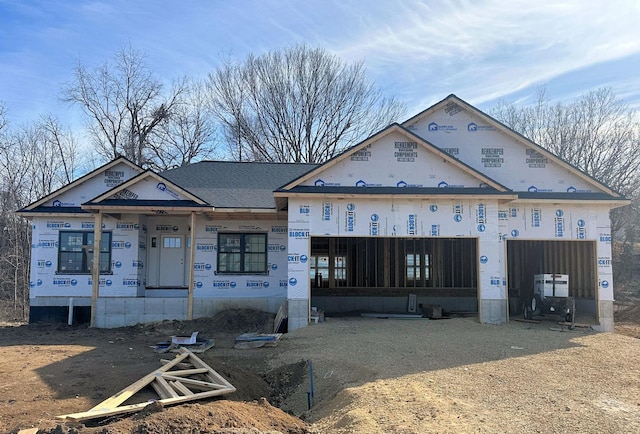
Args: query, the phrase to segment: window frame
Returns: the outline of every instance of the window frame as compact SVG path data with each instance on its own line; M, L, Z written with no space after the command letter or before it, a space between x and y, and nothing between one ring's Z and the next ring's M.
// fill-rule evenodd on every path
M93 239L94 231L72 230L59 231L58 237L57 258L57 263L56 274L74 274L91 275L90 263L93 261ZM112 274L112 231L103 231L102 234L100 250L100 269L99 274ZM68 258L79 253L81 256L81 265L80 269L66 270L62 269L63 258ZM69 237L70 234L75 234L82 237L82 242L79 250L72 249L68 247L75 245L67 242L63 246L63 237ZM91 235L91 245L88 244L88 239ZM106 254L106 260L102 260L103 254ZM63 247L68 248L63 251Z
M219 232L218 235L216 269L216 274L227 275L268 275L268 233L264 232ZM258 251L246 250L252 245L249 239L256 236L263 237L263 250ZM237 248L222 246L221 237L232 237L237 235L238 239ZM259 258L263 257L263 266L261 270L251 270L251 264L246 261L251 258ZM221 270L221 264L225 264L224 268L228 268L231 263L237 263L240 269L234 270L227 269ZM231 259L231 255L238 257L235 260ZM229 260L225 258L229 255Z

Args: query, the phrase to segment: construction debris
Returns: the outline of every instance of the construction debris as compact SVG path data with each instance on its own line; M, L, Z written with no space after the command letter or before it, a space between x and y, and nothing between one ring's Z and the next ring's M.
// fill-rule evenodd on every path
M274 321L274 333L283 333L287 332L288 326L288 303L286 302L281 305L278 311Z
M214 346L214 339L206 339L198 338L198 330L189 336L171 336L171 341L161 342L152 347L157 351L155 352L163 353L170 352L177 353L181 347L187 348L194 353L201 353L209 349Z
M250 333L245 333L235 338L235 342L234 348L241 349L255 348L264 347L276 347L283 334L281 333L268 334Z
M227 394L234 392L236 388L188 349L181 347L177 356L173 360L156 370L85 412L56 416L57 419L74 422L138 411L153 403L158 402L165 406ZM121 404L132 399L136 393L147 387L151 386L160 399L125 405Z

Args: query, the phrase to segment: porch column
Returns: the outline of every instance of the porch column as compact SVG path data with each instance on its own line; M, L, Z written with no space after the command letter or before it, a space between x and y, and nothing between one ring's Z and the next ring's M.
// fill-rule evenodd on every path
M100 264L100 248L102 232L102 222L103 218L102 211L98 210L97 214L94 215L94 234L93 257L93 265L91 266L92 284L91 316L90 323L91 328L96 326L96 318L97 300L99 296L99 286Z
M190 235L191 239L190 246L190 262L189 278L188 295L187 316L187 320L193 320L193 304L194 282L194 266L195 262L196 242L195 238L196 230L196 212L192 210L190 220Z

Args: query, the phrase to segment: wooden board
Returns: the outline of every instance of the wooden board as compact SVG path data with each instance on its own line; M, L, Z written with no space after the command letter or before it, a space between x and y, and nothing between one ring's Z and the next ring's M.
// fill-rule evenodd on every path
M159 399L155 400L165 405L169 405L232 393L236 390L234 386L195 355L188 349L181 347L178 354L175 358L124 389L85 412L56 416L57 419L74 422L138 411L155 401L153 400L126 405L121 405L126 401L130 400L142 389L149 386L155 391Z
M288 305L286 301L285 303L280 306L274 321L274 333L282 333L285 331L285 327L288 317L288 311L287 313Z

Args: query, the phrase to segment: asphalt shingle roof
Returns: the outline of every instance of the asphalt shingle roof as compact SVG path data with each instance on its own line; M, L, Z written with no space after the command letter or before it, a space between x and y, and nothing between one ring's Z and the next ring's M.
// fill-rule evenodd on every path
M203 161L183 167L161 172L161 176L187 190L217 208L263 208L270 209L275 208L274 191L318 166L317 164L295 163L239 162L214 161Z

